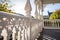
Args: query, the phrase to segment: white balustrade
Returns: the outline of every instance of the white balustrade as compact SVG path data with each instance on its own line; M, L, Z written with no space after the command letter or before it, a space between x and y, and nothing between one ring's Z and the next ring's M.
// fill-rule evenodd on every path
M45 20L44 21L44 27L58 27L56 28L60 27L60 19L56 19L52 20L47 19Z
M41 20L38 20L38 19L32 19L32 18L29 18L24 16L15 15L15 14L9 14L4 12L0 12L0 15L1 17L0 17L0 26L3 28L0 28L0 31L2 31L0 34L2 35L0 37L3 36L4 37L4 40L9 40L9 39L16 40L17 39L17 40L34 40L39 32L42 32L40 31L40 28L43 27L37 24L40 24L40 22L42 22ZM12 36L8 38L8 36ZM38 22L39 22L39 23ZM39 31L38 30L39 30Z
M0 18L1 21L0 21L0 25L2 28L0 28L0 31L3 31L0 33L1 35L0 37L3 36L4 38L3 40L8 40L8 35L11 35L12 34L12 36L11 36L12 38L11 38L12 40L16 40L17 39L17 40L33 40L41 35L39 33L42 32L43 24L42 24L42 20L38 20L38 19L32 19L32 18L29 18L24 16L22 18L21 16L17 16L17 15L11 15L11 14L7 14L3 12L1 13L0 14L1 17ZM60 23L59 22L60 22L60 20L59 19L56 19L56 20L44 20L45 23L44 28L45 26L49 27L50 26L50 27L53 27L54 26L55 27L56 26L56 27L59 27L60 26ZM11 21L12 18L15 18ZM2 19L2 18L4 18ZM6 19L6 18L8 18ZM7 20L8 19L8 21ZM4 20L3 20L4 19ZM53 24L54 23L54 24ZM16 34L17 34L17 35ZM17 37L17 38L16 38Z

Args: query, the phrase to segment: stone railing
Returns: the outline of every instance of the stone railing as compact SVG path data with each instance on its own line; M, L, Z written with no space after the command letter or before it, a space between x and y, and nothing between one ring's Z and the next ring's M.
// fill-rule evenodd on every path
M45 19L44 22L44 27L60 27L60 19L48 20L50 19Z
M34 19L23 16L21 16L14 14L9 14L4 12L0 12L0 38L3 37L3 40L10 40L8 39L17 40L15 39L20 40L34 40L34 39L38 37L36 36L40 36L37 34L40 34L38 33L42 31L42 20Z

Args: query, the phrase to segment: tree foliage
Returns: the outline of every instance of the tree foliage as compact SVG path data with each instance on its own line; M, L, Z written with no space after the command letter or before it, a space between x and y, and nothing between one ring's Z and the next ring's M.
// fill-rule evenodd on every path
M0 11L2 11L10 13L14 13L11 9L10 10L8 4L9 6L8 1L8 0L4 1L1 1L0 6Z
M49 19L60 19L60 10L57 10L51 14Z

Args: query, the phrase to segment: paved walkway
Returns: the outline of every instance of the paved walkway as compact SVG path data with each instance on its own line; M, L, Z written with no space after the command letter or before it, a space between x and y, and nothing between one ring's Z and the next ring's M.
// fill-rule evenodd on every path
M40 40L60 40L60 29L44 29L42 33L41 32L41 36L37 39Z

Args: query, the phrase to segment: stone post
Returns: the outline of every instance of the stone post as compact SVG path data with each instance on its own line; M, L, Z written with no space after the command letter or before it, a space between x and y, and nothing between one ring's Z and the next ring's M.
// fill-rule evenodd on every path
M25 7L26 15L27 17L31 17L31 12L32 8L31 7L30 0L27 0Z

